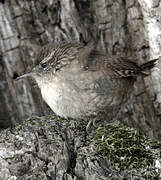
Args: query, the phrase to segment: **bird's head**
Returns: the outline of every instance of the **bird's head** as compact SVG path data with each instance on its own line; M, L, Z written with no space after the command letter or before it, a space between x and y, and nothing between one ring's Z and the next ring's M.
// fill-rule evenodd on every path
M15 80L18 80L29 76L34 78L35 80L49 78L52 76L56 76L57 73L65 66L69 64L74 60L79 48L79 45L74 45L70 43L62 43L60 44L55 45L53 44L49 44L42 47L39 51L36 57L35 64L36 64L29 72L25 73L22 75L17 77Z

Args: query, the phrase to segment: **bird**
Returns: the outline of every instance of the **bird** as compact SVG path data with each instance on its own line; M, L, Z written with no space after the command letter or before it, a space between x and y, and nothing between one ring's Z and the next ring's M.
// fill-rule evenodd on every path
M70 42L50 43L40 48L35 60L36 64L31 70L17 77L16 80L31 76L36 81L41 92L42 97L44 100L55 114L63 118L82 119L98 118L99 119L106 119L110 121L116 116L124 102L126 102L128 95L132 89L137 77L141 75L145 76L148 75L147 71L151 70L155 65L158 59L151 60L140 65L136 63L136 58L132 57L117 55L112 55L96 50L94 41L89 41L88 43L84 44L77 42Z

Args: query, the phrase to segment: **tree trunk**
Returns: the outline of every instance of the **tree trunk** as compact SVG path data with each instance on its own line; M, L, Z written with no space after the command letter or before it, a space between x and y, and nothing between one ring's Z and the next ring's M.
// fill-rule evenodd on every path
M1 74L0 79L0 95L1 99L0 104L0 126L7 126L32 115L36 115L40 116L51 113L49 109L42 99L38 88L33 86L33 82L29 79L25 79L20 82L14 82L13 78L30 68L34 62L34 57L39 47L43 46L49 42L55 42L65 40L80 40L80 34L86 34L86 29L92 32L101 31L97 48L110 54L116 54L135 55L138 62L142 63L155 58L159 58L161 47L160 40L161 42L161 4L159 0L154 1L154 3L149 4L144 0L106 0L56 0L52 1L48 0L4 0L0 2L0 32L1 36L0 43L0 70ZM126 105L122 109L119 116L119 120L128 125L138 128L149 136L159 139L161 139L161 127L160 118L161 112L160 108L161 102L161 85L159 76L160 70L160 62L148 77L144 78L140 77L135 84L134 89Z
M74 120L63 119L53 116L46 116L42 117L33 117L14 127L1 131L0 138L0 179L5 180L14 180L18 179L27 180L31 179L34 180L108 180L117 179L115 180L126 179L130 180L137 179L141 180L154 179L159 179L161 172L161 157L160 159L161 146L160 142L153 141L144 136L133 129L124 127L118 124L113 124L101 123L98 128L87 134L85 130L87 123L83 120L78 121Z

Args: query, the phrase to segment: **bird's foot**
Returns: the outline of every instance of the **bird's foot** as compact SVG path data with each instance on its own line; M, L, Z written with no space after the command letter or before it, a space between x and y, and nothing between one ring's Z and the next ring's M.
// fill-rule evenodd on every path
M95 118L91 118L88 123L86 127L86 131L88 135L92 130L94 128L98 127L98 125L100 121L98 118L94 117Z

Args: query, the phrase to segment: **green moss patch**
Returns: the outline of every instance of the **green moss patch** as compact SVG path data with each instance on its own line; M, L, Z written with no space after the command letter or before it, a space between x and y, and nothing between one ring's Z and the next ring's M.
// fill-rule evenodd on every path
M108 165L118 171L121 171L128 170L128 172L133 171L139 171L139 173L144 172L144 175L147 174L149 179L150 178L155 177L155 179L159 179L159 173L155 166L156 160L160 161L161 143L157 141L148 138L134 129L125 127L123 125L117 124L112 124L102 123L97 129L92 140L93 147L94 151L94 156L98 156L104 159Z

